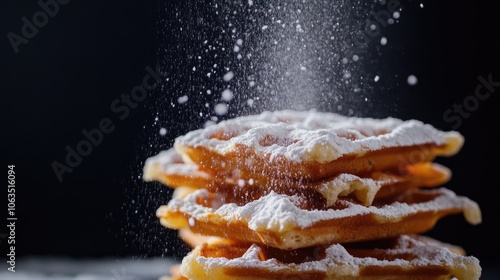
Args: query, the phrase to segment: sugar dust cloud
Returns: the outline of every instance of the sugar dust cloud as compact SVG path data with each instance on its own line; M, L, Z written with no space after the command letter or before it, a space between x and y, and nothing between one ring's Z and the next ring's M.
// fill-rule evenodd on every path
M395 0L367 1L305 1L265 1L247 0L241 1L218 0L214 1L164 1L158 5L159 16L157 20L158 66L167 76L164 82L147 101L149 117L144 126L145 133L137 139L138 145L136 171L132 178L136 186L130 193L136 204L124 204L124 210L130 213L130 221L140 221L149 234L137 234L134 242L148 250L159 251L150 247L163 239L167 231L160 226L151 210L166 202L171 193L163 187L145 185L141 178L141 169L146 158L170 147L177 136L192 130L215 123L227 118L270 110L289 109L314 109L350 115L368 114L376 99L373 95L373 87L384 77L366 70L368 66L377 61L377 48L391 43L389 38L384 37L384 29L397 23L401 10L399 2ZM164 247L168 254L175 253L178 242L173 241L156 247ZM185 252L177 252L180 257Z

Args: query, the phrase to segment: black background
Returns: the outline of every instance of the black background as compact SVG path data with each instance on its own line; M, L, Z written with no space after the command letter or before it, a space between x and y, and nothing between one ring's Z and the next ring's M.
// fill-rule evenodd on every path
M198 116L199 111L207 112L203 102L192 102L171 106L181 95L196 95L197 86L206 81L192 73L192 64L186 57L206 38L217 38L217 18L206 17L202 24L195 19L211 6L209 2L172 1L167 3L152 1L69 1L28 43L20 45L16 55L6 35L10 32L21 34L22 16L30 17L41 8L33 1L3 1L0 5L0 19L2 142L2 163L6 175L8 163L16 166L16 252L17 256L42 255L68 256L76 258L92 258L108 256L132 256L143 257L166 256L181 257L187 252L185 246L177 240L176 233L162 228L154 215L156 208L169 200L170 190L156 183L144 183L140 178L144 160L171 145L175 136L203 125L207 118ZM398 24L383 31L390 42L369 71L385 78L373 88L377 105L369 110L360 110L360 115L416 118L445 130L455 129L454 123L443 118L443 112L473 97L480 76L499 82L498 63L500 44L494 9L483 1L425 1L423 9L414 1L401 1L405 7ZM496 87L489 97L477 105L456 129L466 137L465 145L459 154L451 158L437 159L454 171L449 188L478 202L482 208L484 223L477 226L468 225L461 216L446 217L429 234L448 242L460 245L487 265L500 265L498 235L498 162L498 94L500 87ZM145 67L162 66L171 78L121 121L109 105L139 84L147 73ZM63 175L63 181L59 182L51 166L54 161L64 163L67 152L64 147L74 147L85 138L81 131L96 129L103 118L111 119L115 127L72 172ZM406 76L413 73L420 79L416 87L406 85ZM159 136L159 127L167 127L167 135ZM180 27L187 28L188 32L178 32Z

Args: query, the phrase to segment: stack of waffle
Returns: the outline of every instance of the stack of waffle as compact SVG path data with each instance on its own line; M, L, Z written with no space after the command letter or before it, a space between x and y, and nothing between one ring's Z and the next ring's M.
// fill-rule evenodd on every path
M450 178L451 170L435 161L437 157L454 156L463 146L463 136L455 131L442 131L416 120L405 121L394 118L381 119L348 117L328 112L283 110L233 118L177 137L172 148L145 160L144 180L158 182L175 189L171 200L157 209L156 215L165 227L179 231L181 238L192 247L169 279L203 280L208 279L305 279L479 279L481 272L478 258L467 255L462 247L437 240L425 235L442 218L449 215L462 214L467 222L473 225L481 223L481 212L477 203L444 187Z

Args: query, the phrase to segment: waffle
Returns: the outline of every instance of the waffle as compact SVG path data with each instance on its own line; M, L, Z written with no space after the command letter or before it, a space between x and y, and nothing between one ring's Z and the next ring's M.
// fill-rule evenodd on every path
M263 174L273 177L287 177L299 180L319 180L331 177L341 173L360 175L367 172L394 169L412 163L432 161L436 156L452 156L463 146L463 136L454 131L446 132L440 131L429 125L416 120L403 121L395 118L378 119L346 117L335 114L313 111L296 111L284 110L230 119L203 129L194 130L176 139L174 146L186 161L195 163L205 170L212 170L220 175L229 174L237 170L245 174Z
M441 279L478 280L482 271L477 258L466 255L463 248L432 239L423 235L433 228L440 219L461 213L469 224L476 225L483 221L478 203L443 186L451 179L451 170L435 161L437 157L449 157L458 153L465 140L457 131L442 131L416 120L382 119L347 117L332 113L284 110L228 119L207 127L189 132L176 138L173 147L147 159L143 169L145 182L157 182L174 189L171 201L157 208L156 215L163 226L179 232L179 237L193 249L179 265L172 268L170 280L227 279L347 279L393 280L398 279Z
M477 203L465 197L458 196L448 189L440 188L429 190L414 189L388 201L386 200L368 207L346 200L338 200L334 206L322 209L313 209L303 208L303 203L308 199L298 195L294 196L282 195L273 192L254 201L241 205L232 201L225 201L225 197L200 189L182 199L173 198L168 204L158 208L156 214L162 225L171 229L189 228L196 233L252 242L256 242L282 249L294 249L322 244L360 241L411 233L421 233L430 230L440 218L454 214L463 213L467 221L472 224L481 223L481 213Z
M333 177L318 181L292 180L288 178L275 178L257 173L250 175L242 176L241 172L232 176L220 176L203 170L197 165L184 162L180 154L172 148L147 159L144 168L144 181L157 181L172 188L185 187L206 189L210 191L238 197L243 197L251 201L267 194L271 191L284 194L306 193L312 196L318 196L324 199L322 203L329 207L334 204L339 196L352 196L366 206L370 206L374 199L394 195L410 188L423 187L435 187L445 183L451 178L451 171L446 167L436 163L427 162L410 164L401 167L396 171L380 171L364 174L362 177L346 173L339 174ZM241 178L251 178L246 180Z
M180 268L182 275L192 280L209 280L213 279L224 280L274 279L291 280L313 279L344 280L384 280L388 279L409 280L450 279L454 276L458 279L469 280L479 279L481 268L478 261L475 257L465 256L462 248L435 240L428 237L413 235L400 235L392 238L353 244L339 244L315 246L291 251L285 251L258 244L242 243L223 239L210 243L205 243L198 246L185 257Z

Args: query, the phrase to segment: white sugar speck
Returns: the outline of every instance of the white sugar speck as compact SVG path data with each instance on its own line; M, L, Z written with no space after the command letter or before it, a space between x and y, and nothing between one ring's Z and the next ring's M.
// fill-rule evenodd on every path
M378 82L380 78L377 74L374 78L374 81L377 82Z
M253 106L254 102L254 100L252 99L248 99L247 101L247 105L251 107Z
M215 105L214 110L217 115L223 115L227 114L228 110L228 105L223 103L219 103Z
M387 38L386 37L382 37L380 41L381 46L382 45L386 45L387 43Z
M420 7L423 8L424 8L424 4L422 3L420 3Z
M186 95L179 97L177 101L178 101L179 104L182 104L187 102L188 100L188 96Z
M192 217L191 216L188 220L188 223L192 228L195 224L195 219Z
M238 186L240 187L244 187L245 185L245 180L241 179L239 179L238 182Z
M223 80L227 82L231 80L234 76L234 73L231 71L227 72L223 77Z
M393 13L393 18L397 19L400 18L400 13L396 11Z
M160 128L159 134L163 136L166 135L167 131L166 128L162 128L164 127Z
M222 99L225 101L229 101L233 99L233 95L234 96L232 91L228 89L226 89L222 92L221 96L222 94Z
M407 83L412 86L416 85L418 82L418 80L416 76L414 75L409 75L407 79Z
M265 26L261 26L263 27L260 29L265 30L269 27L267 25L263 25Z

